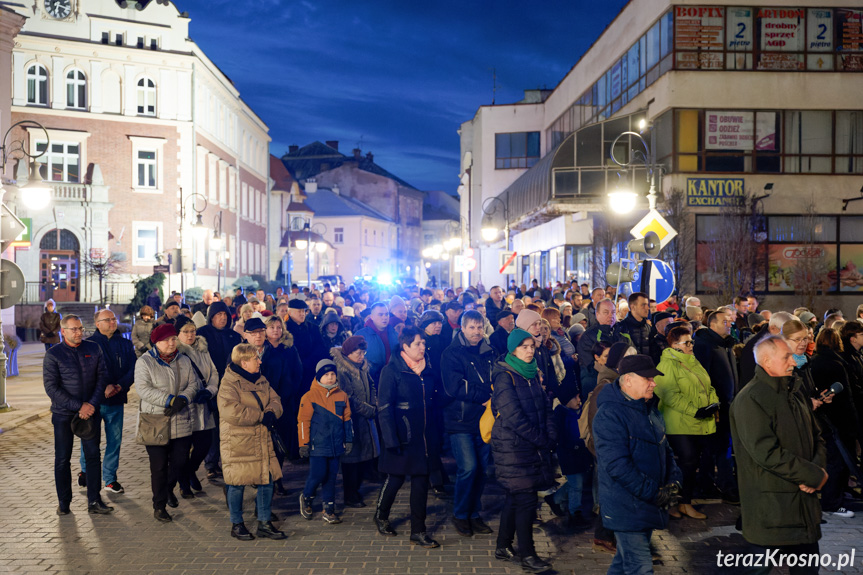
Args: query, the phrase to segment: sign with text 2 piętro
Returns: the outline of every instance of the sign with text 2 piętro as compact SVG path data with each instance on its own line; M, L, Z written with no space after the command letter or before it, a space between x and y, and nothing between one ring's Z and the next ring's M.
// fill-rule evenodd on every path
M697 207L737 206L743 201L744 189L744 178L687 178L687 206Z

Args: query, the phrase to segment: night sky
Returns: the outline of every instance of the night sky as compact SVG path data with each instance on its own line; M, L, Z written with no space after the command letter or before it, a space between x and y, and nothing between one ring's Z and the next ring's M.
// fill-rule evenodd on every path
M459 182L459 124L472 118L479 106L492 103L493 90L492 67L497 73L496 104L519 102L525 88L554 88L622 8L627 0L562 0L516 1L432 0L426 2L369 0L355 2L275 0L174 0L179 10L190 12L190 36L235 83L242 97L270 127L271 153L280 157L291 144L305 145L314 141L338 140L340 151L349 155L356 145L375 154L375 162L422 190L443 190L454 194Z

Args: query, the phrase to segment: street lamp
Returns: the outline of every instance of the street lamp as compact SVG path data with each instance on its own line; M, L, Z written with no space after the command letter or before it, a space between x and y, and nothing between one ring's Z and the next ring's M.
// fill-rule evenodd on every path
M291 251L291 232L301 230L303 225L307 220L303 217L294 217L292 220L288 214L287 241L287 247L285 252L284 269L283 274L286 278L288 291L290 294L292 285L291 276L291 260L292 256ZM300 246L300 242L304 240L297 239L295 243L298 249L306 249L305 241L302 246Z
M206 210L208 203L206 197L199 193L194 193L187 196L180 204L180 225L178 231L178 236L180 247L180 263L181 295L185 298L185 286L184 288L185 271L183 268L183 229L186 223L187 205L190 200L194 200L192 209L196 214L195 222L189 225L193 231L193 237L200 240L205 239L209 230L203 223L202 216L202 212ZM204 203L203 207L198 210L197 203L198 198L202 199ZM182 188L180 188L180 196L182 199Z
M643 164L647 172L647 180L649 184L648 199L649 209L654 210L656 206L656 197L655 176L657 171L661 171L661 165L657 165L649 145L638 132L627 131L620 134L612 143L610 149L610 159L616 164L624 168L633 167L636 163ZM622 214L631 212L635 207L638 196L634 191L617 188L608 194L610 207L615 213ZM643 151L631 148L629 161L619 161L615 156L615 151L618 141L625 136L635 137L643 145ZM643 129L647 127L646 121L639 126Z
M217 254L217 281L216 292L220 291L221 274L222 264L222 218L223 212L220 210L214 218L214 226L213 234L210 239L210 245L211 249L215 250Z
M491 243L498 239L500 232L500 228L495 225L495 220L494 216L500 211L504 220L505 249L509 250L510 227L509 222L509 211L507 203L498 197L489 197L483 204L482 209L484 216L482 221L481 234L485 241Z
M304 224L303 230L307 235L307 239L297 239L296 244L299 249L306 249L307 253L307 275L309 287L311 287L311 249L314 248L319 253L324 253L327 248L326 242L312 242L311 237L312 233L322 236L326 233L327 229L326 225L322 223L318 223L311 225L309 221Z

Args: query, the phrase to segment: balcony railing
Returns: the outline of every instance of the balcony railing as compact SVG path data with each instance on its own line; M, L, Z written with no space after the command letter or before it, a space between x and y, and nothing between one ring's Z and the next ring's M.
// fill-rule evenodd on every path
M90 186L85 184L69 183L56 182L58 183L52 183L52 199L60 201L88 201L90 192Z

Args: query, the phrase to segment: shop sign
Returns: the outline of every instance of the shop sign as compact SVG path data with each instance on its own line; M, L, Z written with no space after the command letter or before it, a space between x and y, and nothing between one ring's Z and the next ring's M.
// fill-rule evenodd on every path
M741 204L744 194L744 178L687 178L687 206L700 207L737 206Z
M771 70L801 70L804 66L801 53L804 49L806 39L804 34L805 26L805 9L779 8L762 8L758 10L757 16L760 21L760 47L762 51L758 65L758 69Z
M678 50L676 68L681 69L723 69L723 58L721 53L710 53L710 51L721 52L724 46L724 19L725 7L711 6L694 7L678 6L675 9L675 46Z
M717 111L706 111L706 150L739 150L752 151L754 143L754 112Z

